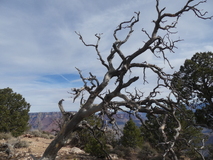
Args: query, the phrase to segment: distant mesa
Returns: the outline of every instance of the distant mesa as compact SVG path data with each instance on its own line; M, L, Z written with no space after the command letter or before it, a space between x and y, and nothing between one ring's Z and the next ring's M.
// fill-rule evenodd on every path
M62 115L61 112L38 112L34 113L29 113L30 118L29 121L29 125L31 126L31 130L40 130L50 132L54 131L52 130L57 130L58 128L57 122L61 119L62 119ZM129 115L128 114L124 112L120 112L115 116L114 117L116 120L118 125L120 126L124 126L124 124L128 121L129 117ZM132 116L131 118L133 119L138 126L142 124L141 123L136 117ZM107 119L109 118L105 117L107 121ZM146 116L142 117L145 118L145 117Z

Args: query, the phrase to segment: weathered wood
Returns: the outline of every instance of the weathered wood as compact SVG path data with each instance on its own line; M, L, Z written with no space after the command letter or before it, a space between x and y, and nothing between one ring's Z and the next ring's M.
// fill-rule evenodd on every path
M169 30L176 28L177 23L182 14L189 11L193 11L198 18L209 19L212 17L206 17L197 7L200 3L204 3L207 1L200 1L195 4L192 4L192 0L188 0L182 9L174 13L164 13L165 8L161 9L159 7L159 0L156 0L156 5L157 17L154 21L154 28L150 34L142 28L142 31L149 39L138 49L126 56L122 51L121 46L127 42L132 34L134 25L139 22L139 18L140 12L136 12L134 16L128 21L124 21L118 25L113 34L115 41L112 46L110 53L106 60L103 59L99 50L99 43L101 39L101 34L96 34L97 42L96 44L87 44L84 40L81 34L76 32L82 42L85 46L94 47L101 63L107 70L101 82L91 72L88 78L83 77L81 71L77 68L78 71L84 85L84 86L79 89L73 89L74 101L82 94L81 104L81 108L75 115L70 118L67 117L67 112L64 111L62 104L63 99L59 103L59 107L66 122L59 133L46 149L41 159L42 160L55 160L58 152L65 144L65 143L69 138L71 133L78 129L79 125L83 119L95 113L100 111L102 115L106 115L113 121L112 115L125 106L129 111L157 114L168 114L173 115L173 111L174 109L169 106L176 106L179 104L180 98L170 84L171 80L171 75L167 74L160 68L154 64L150 64L146 62L138 63L132 62L147 51L151 51L155 56L155 53L161 53L164 60L171 66L165 55L165 51L175 52L172 50L177 47L174 45L181 39L173 40L172 41L170 35L173 33ZM142 77L145 84L146 82L145 70L148 69L155 74L158 78L156 81L156 85L146 98L143 97L143 93L135 90L135 94L123 91L139 79L138 75L132 78L131 75L126 75L134 69L138 69L138 68L143 70L143 75ZM172 90L167 97L160 99L156 98L159 93L158 89L162 87ZM118 38L118 33L124 29L128 30L126 37L122 40ZM106 91L108 85L113 79L115 84L114 89ZM172 154L174 159L178 159L173 151L174 145L169 146L168 150ZM114 65L113 61L115 57L119 57L120 61L120 65ZM87 99L84 99L83 92L87 92L89 95ZM177 133L175 138L178 138L180 125L176 129ZM96 99L102 100L99 104L93 104ZM113 101L115 97L122 100L120 101ZM170 18L175 21L172 22L166 21ZM160 132L164 133L163 124ZM160 36L161 32L165 32L165 35ZM108 110L115 110L110 114ZM129 76L128 81L124 78ZM166 140L166 134L165 136L165 142Z

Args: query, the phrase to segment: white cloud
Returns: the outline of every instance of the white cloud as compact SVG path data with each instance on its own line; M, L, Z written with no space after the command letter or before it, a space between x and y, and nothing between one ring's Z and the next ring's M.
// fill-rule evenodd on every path
M76 110L78 107L78 103L72 104L67 93L73 87L79 86L78 72L75 67L81 69L83 73L87 75L91 71L99 77L105 72L105 68L101 66L95 51L93 47L85 47L78 38L74 31L80 31L87 43L96 43L95 33L103 33L100 45L101 53L105 59L110 51L113 41L113 31L121 21L128 20L134 15L134 11L141 11L140 22L135 26L133 34L128 43L122 49L126 55L138 49L148 37L140 30L143 28L150 32L153 26L152 20L156 17L155 4L155 0L115 1L99 1L75 0L71 1L67 0L57 1L36 1L18 0L16 1L0 1L0 35L0 88L10 87L16 92L21 93L32 106L30 112L39 111L54 111L58 110L57 103L61 98L66 98L65 107L71 105L73 109L65 108L69 110ZM179 68L186 58L190 58L195 52L213 51L212 40L212 32L213 22L199 19L195 17L193 13L185 13L179 21L177 30L178 34L174 38L182 37L184 41L177 44L178 48L174 53L167 53L172 65L175 66L175 70L170 70L169 66L160 59L155 58L150 52L142 56L137 59L138 62L145 62L159 64L167 71L172 73ZM185 1L165 0L160 1L162 7L166 5L168 11L178 10ZM45 75L62 75L61 83L56 82L49 84L43 81ZM211 8L213 1L208 2L200 7L209 11L213 15ZM62 78L64 74L72 74L76 81L69 78L66 81L66 77ZM122 31L118 36L122 38L125 34ZM119 65L119 57L114 61ZM144 85L140 88L147 90ZM47 81L51 81L49 76Z

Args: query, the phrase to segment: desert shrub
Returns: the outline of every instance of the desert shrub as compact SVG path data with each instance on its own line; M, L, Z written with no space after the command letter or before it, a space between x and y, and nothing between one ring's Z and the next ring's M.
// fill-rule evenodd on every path
M41 137L42 133L38 130L34 130L30 132L30 134L36 137Z
M143 144L143 147L138 154L137 158L138 157L140 159L149 160L155 158L157 158L155 157L159 154L158 153L154 148L152 148L150 144L146 142L146 143Z
M53 135L49 135L49 139L54 139L56 137Z
M47 139L52 139L55 137L47 132L36 130L32 130L34 131L30 131L29 134L33 135L33 136Z
M41 136L42 138L51 139L55 138L56 137L48 132L44 131L42 131L42 135Z
M13 137L9 139L8 138L7 143L13 145L14 146L18 141L18 139Z
M114 153L118 155L118 157L123 158L131 157L133 155L134 151L134 149L129 147L126 147L122 145L118 146L116 146L113 151L113 153Z
M15 148L28 148L29 146L29 142L27 141L21 141L23 140L19 141L15 144Z
M113 153L119 155L117 156L121 158L125 157L125 153L123 149L121 149L124 147L122 146L121 145L122 148L118 147L117 145L112 152Z
M19 138L11 138L7 140L7 144L11 144L11 145L15 147L13 148L25 148L29 147L29 142L20 140Z
M4 132L0 133L0 140L3 139L7 140L13 137L11 133L2 133Z
M121 158L125 157L125 152L121 150L116 150L115 153L119 158Z
M50 139L50 136L47 134L41 134L41 138Z

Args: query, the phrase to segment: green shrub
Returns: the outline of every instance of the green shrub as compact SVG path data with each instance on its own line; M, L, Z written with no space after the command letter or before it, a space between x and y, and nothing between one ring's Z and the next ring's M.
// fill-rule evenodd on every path
M103 150L101 145L95 138L91 137L90 136L90 140L86 145L84 149L87 153L91 153L89 154L96 157L102 158L106 157L106 153L103 151L106 150L107 150L107 149L106 145L103 145L104 149L104 150Z
M107 142L109 142L107 138L108 138L103 132L99 130L94 127L93 130L86 128L83 129L76 132L76 136L80 138L78 138L78 143L79 147L83 148L87 153L91 153L89 154L96 157L102 158L106 156L106 152L107 152L107 154L110 149L111 148L107 147ZM86 118L87 123L91 125L90 126L96 126L101 127L101 119L95 115L89 116L91 117ZM96 140L97 138L101 143L101 144Z
M29 117L28 113L30 109L30 104L26 102L22 95L15 92L10 88L3 88L5 89L0 89L0 111L1 119L0 132L11 132L11 134L15 137L17 137L24 133L29 127L28 124Z

